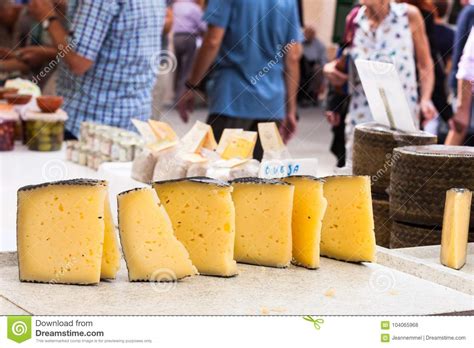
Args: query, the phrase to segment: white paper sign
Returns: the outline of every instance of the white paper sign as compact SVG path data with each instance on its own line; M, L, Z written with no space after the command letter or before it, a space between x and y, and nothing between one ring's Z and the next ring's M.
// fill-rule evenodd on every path
M379 62L359 59L356 59L355 64L373 117L376 122L394 129L409 132L417 131L414 121L414 115L412 114L398 74L394 65L390 63Z
M305 158L301 159L285 159L263 160L260 166L259 177L268 179L279 178L295 175L306 175L317 176L318 159L314 158Z

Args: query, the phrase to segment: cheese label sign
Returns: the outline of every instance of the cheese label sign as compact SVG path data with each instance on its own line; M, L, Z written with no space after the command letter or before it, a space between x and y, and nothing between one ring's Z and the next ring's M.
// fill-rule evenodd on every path
M306 175L317 176L317 172L318 160L315 158L307 158L303 159L295 159L273 160L266 160L262 161L259 172L259 177L264 178L280 178L289 176L300 175Z

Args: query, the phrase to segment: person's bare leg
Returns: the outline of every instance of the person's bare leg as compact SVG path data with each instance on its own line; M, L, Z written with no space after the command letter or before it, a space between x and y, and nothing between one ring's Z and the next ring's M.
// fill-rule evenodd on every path
M450 130L445 141L445 145L463 145L466 136L469 128L473 95L472 94L472 86L470 82L465 80L458 80L458 107L456 112L452 119L449 122Z

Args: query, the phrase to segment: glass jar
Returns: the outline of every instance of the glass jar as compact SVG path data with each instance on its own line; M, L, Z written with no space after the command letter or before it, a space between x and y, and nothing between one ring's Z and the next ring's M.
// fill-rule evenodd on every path
M112 137L111 149L110 158L111 156L111 161L115 162L119 161L120 147L120 141L118 135L116 135Z
M12 120L6 120L0 119L0 151L10 151L14 149L15 133L15 129L16 121Z
M71 141L66 141L66 158L68 161L72 161L74 148L77 146L78 142L79 141L73 140L69 140Z
M15 124L15 140L20 141L24 140L23 139L23 124L21 120L17 120Z
M89 131L91 123L87 122L82 122L80 128L80 139L85 141L89 136Z
M100 153L104 155L109 155L111 154L112 140L111 136L109 132L107 132L102 134L101 138Z
M79 152L80 146L78 142L74 147L73 145L71 156L71 161L74 163L78 163L79 161Z
M92 148L89 149L94 152L98 152L100 151L101 143L101 138L104 131L104 130L103 126L97 126L94 131L94 135L92 144Z
M124 139L119 142L119 156L118 161L123 162L129 162L133 160L134 154L135 141L128 139Z
M64 138L64 121L53 121L53 122L42 120L27 120L25 129L27 134L27 145L29 150L38 151L58 151L61 149Z
M88 168L94 169L95 157L95 153L91 151L90 150L87 154L86 164Z
M89 151L85 145L81 146L80 147L78 153L78 159L77 163L80 165L85 166L87 165L87 156Z

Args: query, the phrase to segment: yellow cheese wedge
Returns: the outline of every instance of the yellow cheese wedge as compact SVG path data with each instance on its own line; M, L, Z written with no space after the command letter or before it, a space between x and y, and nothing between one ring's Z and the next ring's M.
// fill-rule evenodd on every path
M264 122L258 124L258 131L260 140L262 147L265 152L279 152L284 150L285 146L283 141L281 137L277 126L275 122Z
M120 238L130 281L171 281L197 274L197 270L193 265L185 248L175 237L170 219L154 190L150 188L140 188L119 194L118 199L119 226Z
M17 237L20 280L41 282L75 284L94 284L100 281L104 235L104 202L107 197L107 183L103 181L77 179L23 187L18 192Z
M219 155L223 155L222 154L235 135L240 134L244 131L242 128L228 128L224 129L221 136L219 140L218 146L216 147L216 151Z
M253 153L254 149L257 139L257 132L251 132L245 131L240 134L232 136L232 137L228 144L220 156L224 159L230 159L234 158L249 159L253 157Z
M234 259L235 211L231 195L232 187L225 183L208 178L197 177L170 181L155 182L153 185L161 201L165 207L171 219L177 237L184 245L189 252L192 262L197 268L200 274L229 277L237 274L237 267Z
M466 262L468 237L469 229L471 204L472 198L472 192L467 189L457 188L447 190L442 231L441 250L441 263L446 266L455 269L461 269Z
M104 216L104 221L105 225L104 234L103 250L101 268L101 279L115 279L118 271L120 267L120 254L117 237L115 229L115 225L111 214L110 205L108 197L105 199Z
M149 119L148 122L152 130L156 137L159 141L166 141L173 142L179 139L177 135L171 126L167 123L166 122Z
M236 226L235 259L239 262L265 266L280 267L288 266L292 257L292 230L291 232L294 186L280 181L255 178L242 178L231 181L234 188L232 196L234 201L236 212Z
M328 206L323 221L321 237L321 255L345 261L359 262L366 261L375 261L375 245L374 224L372 206L370 179L368 176L338 176L325 178L324 191L324 195L328 202Z
M208 125L197 120L193 127L182 137L181 142L181 149L186 152L193 153L200 152L201 148L205 148L211 150L216 149L217 145L212 128Z
M322 222L327 206L327 201L323 194L323 180L308 176L294 176L283 179L284 181L294 185L295 189L293 202L292 223L292 247L293 263L297 265L312 269L319 268L320 260L320 243Z

